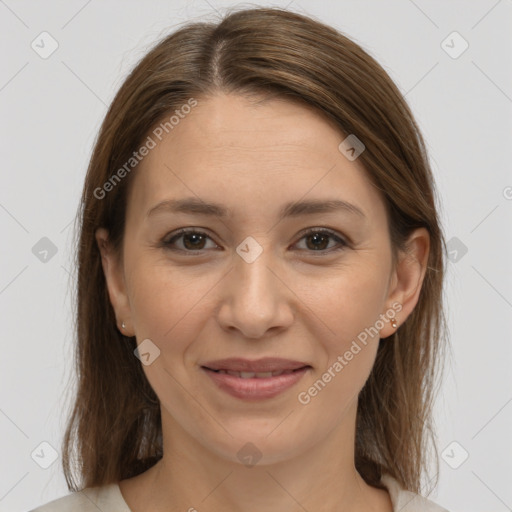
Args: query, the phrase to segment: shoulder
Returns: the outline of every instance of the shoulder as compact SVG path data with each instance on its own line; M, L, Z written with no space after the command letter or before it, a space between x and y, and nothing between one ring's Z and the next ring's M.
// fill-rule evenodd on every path
M82 490L57 499L28 512L98 512L99 509L103 512L131 512L123 498L117 483L113 483L104 486L87 488Z
M408 512L449 512L448 510L428 499L419 495L404 489L400 485L397 480L388 474L384 474L381 479L382 485L383 483L388 490L393 506L393 511Z

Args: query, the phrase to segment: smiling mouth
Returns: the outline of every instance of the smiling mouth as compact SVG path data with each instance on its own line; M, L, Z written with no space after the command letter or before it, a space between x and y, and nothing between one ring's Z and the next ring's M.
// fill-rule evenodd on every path
M306 366L292 370L281 370L269 372L251 372L237 371L227 370L219 369L221 370L216 370L206 367L202 367L209 370L219 374L225 374L244 379L259 378L267 378L276 377L285 374L290 374L295 372L300 371L308 367L309 366Z
M260 372L248 371L239 371L223 369L213 369L206 366L200 366L218 389L238 399L250 401L270 399L277 396L296 385L312 368L309 364L296 368L290 368L271 371Z

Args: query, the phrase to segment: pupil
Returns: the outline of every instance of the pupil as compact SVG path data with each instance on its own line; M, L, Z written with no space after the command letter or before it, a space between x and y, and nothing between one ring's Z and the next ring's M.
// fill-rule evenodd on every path
M203 236L199 234L186 234L184 237L184 243L185 247L195 249L199 248L198 247L197 242L199 242L199 244L205 240L202 240ZM195 239L195 242L192 242L192 247L189 247L188 243L191 239Z
M325 242L327 239L328 238L327 235L326 235L318 233L317 234L311 235L307 238L317 241L324 242L324 243L320 245L322 246L314 244L313 247L316 251L316 249L321 249L325 248Z

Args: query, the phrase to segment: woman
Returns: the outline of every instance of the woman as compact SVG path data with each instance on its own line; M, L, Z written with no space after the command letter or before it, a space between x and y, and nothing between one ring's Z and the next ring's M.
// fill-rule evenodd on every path
M71 494L36 510L169 511L399 511L445 510L420 495L420 484L432 446L431 409L446 333L442 301L445 242L436 209L435 189L422 136L402 96L382 67L360 47L327 25L287 10L259 8L232 12L217 24L193 23L165 38L143 58L123 84L105 118L89 166L81 203L77 299L77 353L78 391L64 439L63 467Z

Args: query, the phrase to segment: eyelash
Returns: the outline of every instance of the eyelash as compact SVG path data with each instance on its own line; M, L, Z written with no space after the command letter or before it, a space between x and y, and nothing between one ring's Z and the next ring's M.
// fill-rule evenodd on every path
M325 228L311 228L302 234L300 240L312 234L319 234L328 235L338 243L340 247L316 250L300 249L313 254L320 253L317 255L328 254L342 250L349 246L349 245L344 239L340 237L334 232ZM165 249L177 252L187 253L191 255L195 255L200 253L207 249L192 250L172 248L172 244L180 238L187 234L196 234L212 239L208 234L193 228L189 229L182 228L175 233L172 237L168 239L164 238L161 243L161 244Z

